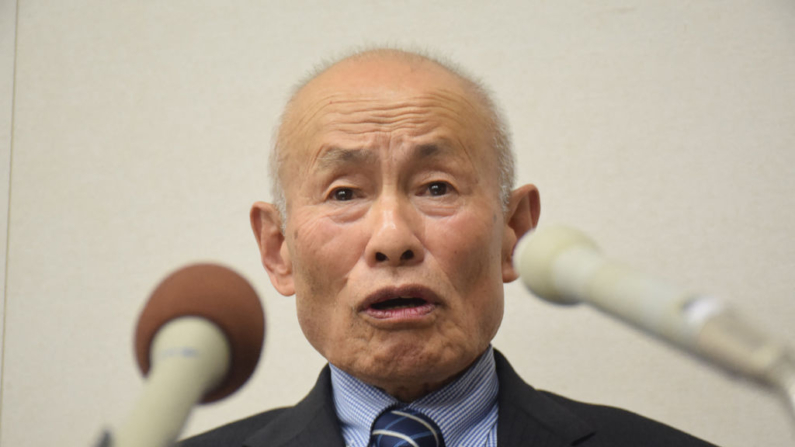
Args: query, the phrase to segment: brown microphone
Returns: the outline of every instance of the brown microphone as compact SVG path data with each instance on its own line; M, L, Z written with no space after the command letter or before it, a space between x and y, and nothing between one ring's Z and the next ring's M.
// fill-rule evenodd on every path
M178 270L170 275L158 285L140 315L135 334L135 351L138 363L146 379L143 393L125 424L111 436L110 444L114 447L167 447L178 437L193 405L199 402L206 403L226 397L241 387L252 374L258 361L264 340L265 322L263 309L257 294L245 279L228 268L211 264L196 264Z
M265 322L263 308L255 291L245 279L230 269L214 264L196 264L177 270L162 281L152 294L139 318L135 336L135 351L138 364L145 377L150 371L150 352L156 332L163 326L177 318L191 316L203 318L217 325L227 338L231 351L229 372L221 383L203 397L202 403L214 402L231 394L244 384L253 372L258 362L264 339Z

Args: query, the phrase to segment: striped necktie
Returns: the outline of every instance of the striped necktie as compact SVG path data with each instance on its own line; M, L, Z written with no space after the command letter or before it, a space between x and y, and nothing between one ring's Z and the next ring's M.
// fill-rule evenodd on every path
M419 412L409 409L390 408L377 417L373 424L371 438L370 447L445 447L440 429L431 419Z

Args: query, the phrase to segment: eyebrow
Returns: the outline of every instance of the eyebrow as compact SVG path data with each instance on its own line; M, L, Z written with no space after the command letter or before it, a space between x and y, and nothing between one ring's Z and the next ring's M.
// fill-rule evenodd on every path
M348 149L333 147L323 152L318 158L317 161L319 169L329 169L344 165L353 165L372 164L376 162L378 158L378 153L364 149Z
M452 146L448 145L446 141L442 141L441 144L433 143L421 145L414 148L412 152L412 159L421 162L428 162L432 160L453 160L457 163L467 160L469 158L467 153L456 149Z
M434 144L425 144L417 147L414 151L415 158L422 160L423 159L431 158L447 154L452 151L446 146L441 146Z

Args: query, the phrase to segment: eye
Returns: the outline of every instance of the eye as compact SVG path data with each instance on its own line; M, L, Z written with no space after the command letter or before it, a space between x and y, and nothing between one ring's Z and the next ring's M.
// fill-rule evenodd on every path
M335 188L331 193L329 197L336 201L348 201L353 200L354 196L354 192L352 188L342 187L338 188Z
M450 186L447 182L434 182L428 185L428 193L432 196L442 196L448 193Z

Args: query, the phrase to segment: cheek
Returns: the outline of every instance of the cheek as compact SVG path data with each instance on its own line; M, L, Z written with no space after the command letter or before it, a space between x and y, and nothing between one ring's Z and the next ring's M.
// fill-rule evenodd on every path
M501 232L490 216L484 216L478 212L458 214L441 222L426 226L426 239L429 249L453 284L464 295L470 294L473 290L490 284L502 287L500 263L502 244Z
M344 283L348 274L359 258L357 247L363 245L363 240L355 229L339 225L324 217L303 221L296 217L294 229L290 229L290 242L294 273L296 281L296 294L300 297L314 297L333 294L341 285L334 287L334 285Z
M356 228L341 226L325 218L303 219L300 214L296 214L293 220L294 226L288 229L289 234L296 294L296 304L299 323L307 338L322 354L325 350L323 346L324 342L334 343L333 330L348 326L343 321L350 315L353 304L345 301L340 293L347 283L351 271L358 261L361 250L355 249L363 243Z
M460 299L454 303L452 325L468 332L471 337L477 331L481 339L490 341L499 327L503 314L503 293L502 273L500 261L502 250L502 233L499 222L495 223L490 215L483 216L481 211L454 216L432 230L429 225L428 240L432 246L430 250Z

